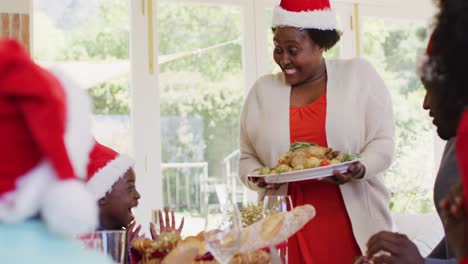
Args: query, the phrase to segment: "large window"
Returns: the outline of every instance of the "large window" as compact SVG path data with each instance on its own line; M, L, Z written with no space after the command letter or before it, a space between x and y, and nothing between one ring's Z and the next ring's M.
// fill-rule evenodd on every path
M427 112L422 109L422 103L424 95L424 89L416 73L417 62L426 47L428 34L426 30L426 25L423 21L393 18L385 18L369 16L361 16L363 41L362 46L363 56L373 64L384 80L391 93L396 120L396 158L390 169L385 174L386 184L392 192L392 210L396 212L409 212L413 213L429 211L433 209L432 190L434 175L434 147L432 126Z
M47 1L35 0L33 32L33 56L41 64L47 67L55 67L67 73L85 88L93 100L93 132L97 140L119 151L126 152L131 152L130 117L129 58L129 2L125 0L108 0L92 1L84 8L75 8L65 1L59 6L48 5Z
M163 194L164 203L174 208L193 223L197 223L197 218L202 217L205 203L217 198L216 186L229 183L226 179L236 178L237 168L238 130L240 110L244 93L244 80L242 66L242 10L240 6L217 4L204 4L179 1L162 1L158 1L159 85L161 100L161 129ZM185 232L193 234L203 229L203 221L200 225L190 225Z

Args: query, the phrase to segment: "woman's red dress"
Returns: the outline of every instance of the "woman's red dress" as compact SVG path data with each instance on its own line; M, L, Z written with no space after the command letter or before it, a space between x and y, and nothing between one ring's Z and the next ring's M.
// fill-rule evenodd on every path
M317 213L315 218L288 240L288 263L336 264L351 263L355 257L362 255L353 234L351 223L338 185L329 184L318 180L305 181L289 183L288 192L292 200L293 206L299 206L305 204L310 204L314 206ZM326 129L326 109L327 101L325 91L320 98L305 106L290 108L290 143L301 141L312 142L322 146L327 146Z

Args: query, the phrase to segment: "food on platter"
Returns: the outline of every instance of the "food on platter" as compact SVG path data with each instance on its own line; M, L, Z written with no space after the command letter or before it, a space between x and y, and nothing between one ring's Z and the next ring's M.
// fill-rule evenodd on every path
M319 167L339 164L354 159L353 155L347 154L341 154L341 152L330 148L317 145L313 143L303 142L295 142L290 146L290 150L280 156L278 163L274 168L267 167L261 168L259 175L269 175L315 168Z

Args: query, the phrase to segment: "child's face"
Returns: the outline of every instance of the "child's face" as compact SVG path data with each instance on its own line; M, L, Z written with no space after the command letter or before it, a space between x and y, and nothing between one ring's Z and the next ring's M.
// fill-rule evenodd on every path
M110 192L103 198L99 201L100 209L100 221L103 228L108 229L117 229L128 226L134 218L131 209L137 206L140 195L136 189L135 184L135 174L132 168L114 184Z

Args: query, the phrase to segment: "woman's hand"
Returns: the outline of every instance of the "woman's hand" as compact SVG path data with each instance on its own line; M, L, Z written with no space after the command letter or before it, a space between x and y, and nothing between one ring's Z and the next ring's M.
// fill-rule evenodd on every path
M176 226L175 219L174 210L171 210L171 217L172 219L170 221L169 212L169 207L165 207L164 209L165 215L165 219L164 221L163 216L161 210L158 210L158 216L160 228L160 234L163 232L170 232L174 231L178 233L180 235L184 225L184 217L182 217L179 227L177 229ZM154 223L150 223L150 230L153 241L159 239L159 236L156 231Z
M278 190L279 188L282 184L274 184L276 183L270 184L266 183L264 178L262 177L248 177L248 181L252 182L253 183L260 188L263 188L267 190ZM261 170L260 168L259 168L252 171L252 174Z
M253 183L257 185L258 187L263 188L267 190L278 190L279 188L282 184L272 183L266 183L264 178L262 177L249 177L248 180Z
M466 216L462 185L458 182L452 186L450 191L446 195L446 197L439 202L439 204L442 210L442 220L445 230L447 239L457 258L460 262L464 257L468 257L468 220Z
M333 176L322 178L321 180L328 183L333 184L339 185L344 184L348 182L353 179L359 179L363 177L364 177L365 173L366 170L364 165L358 161L358 162L353 163L348 167L348 171L345 173L340 173L339 171L335 171L333 172Z

